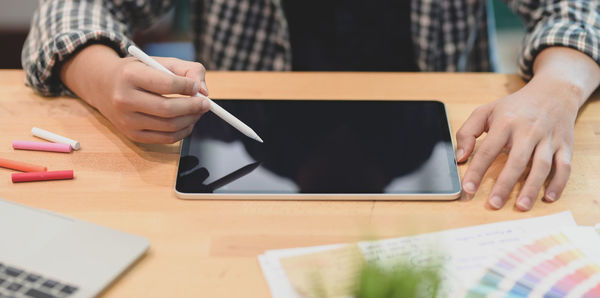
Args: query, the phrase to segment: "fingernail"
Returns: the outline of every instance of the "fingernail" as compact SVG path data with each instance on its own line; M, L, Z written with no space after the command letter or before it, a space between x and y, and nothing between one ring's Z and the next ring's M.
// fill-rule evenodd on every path
M461 196L459 200L462 201L469 201L473 199L473 195L469 194L465 192L462 192Z
M532 204L532 202L530 198L528 197L522 197L518 199L517 206L522 210L528 210L531 208Z
M466 182L463 187L466 192L470 194L472 194L476 192L475 184L471 182Z
M491 206L497 209L500 209L502 207L503 203L502 199L498 196L493 196L490 200L489 202Z
M547 193L546 194L546 199L552 202L556 200L556 193L554 192L549 192Z
M456 153L456 160L458 161L462 160L462 158L464 154L464 150L462 149L458 149Z
M206 84L203 80L201 83L201 85L202 87L205 92L205 95L208 96L208 89Z
M208 100L204 99L201 102L201 107L202 111L207 111L210 107L209 108L209 104Z

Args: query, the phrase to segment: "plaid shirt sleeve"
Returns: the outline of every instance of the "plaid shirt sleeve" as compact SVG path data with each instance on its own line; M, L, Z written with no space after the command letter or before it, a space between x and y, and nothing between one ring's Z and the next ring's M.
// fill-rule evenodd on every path
M61 95L73 95L60 80L58 71L61 64L79 50L92 43L101 43L111 47L122 56L128 55L126 49L133 42L128 38L134 29L146 27L154 20L169 9L173 1L163 0L146 1L126 0L46 0L41 2L33 17L30 31L23 48L22 55L22 64L26 74L26 83L39 93L46 96Z
M533 75L533 63L535 58L543 49L554 46L563 46L578 50L586 54L600 65L600 8L598 0L508 0L508 5L524 19L527 30L523 48L519 60L520 74L526 79L530 79Z

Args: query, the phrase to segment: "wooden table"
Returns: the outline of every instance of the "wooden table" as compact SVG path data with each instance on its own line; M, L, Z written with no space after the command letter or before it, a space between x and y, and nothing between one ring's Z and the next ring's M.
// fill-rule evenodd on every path
M0 157L47 165L49 170L74 169L75 180L12 184L9 170L0 168L0 197L39 208L43 208L146 237L151 244L148 254L104 292L105 297L269 297L269 291L257 261L257 255L268 249L318 245L354 241L373 235L384 238L544 215L566 210L572 210L578 224L591 225L600 221L600 97L596 94L583 109L576 125L575 150L571 177L563 196L558 202L550 204L538 201L531 212L520 212L514 208L515 191L505 208L495 212L486 207L486 198L506 158L501 155L488 173L478 194L471 201L431 202L334 201L186 201L175 198L173 187L179 149L178 145L137 145L125 138L100 114L81 100L70 98L43 98L23 85L23 71L0 71ZM452 128L455 132L475 107L512 93L524 84L517 76L496 74L396 73L308 73L208 72L207 79L213 98L258 98L439 99L446 103ZM12 150L11 140L36 140L29 132L33 125L80 140L82 149L71 154L57 154Z

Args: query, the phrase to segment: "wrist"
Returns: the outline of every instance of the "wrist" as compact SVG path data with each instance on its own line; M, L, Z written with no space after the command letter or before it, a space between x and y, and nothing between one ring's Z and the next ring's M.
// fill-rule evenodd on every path
M595 61L585 54L571 48L555 46L547 48L540 52L535 59L533 67L534 75L530 83L533 86L539 86L537 90L552 97L559 97L575 101L578 108L582 106L593 91L597 88L600 81L600 68Z
M585 91L584 87L572 81L557 77L545 76L540 75L533 78L526 86L538 94L540 94L547 98L555 98L565 102L577 110L583 105L589 96Z

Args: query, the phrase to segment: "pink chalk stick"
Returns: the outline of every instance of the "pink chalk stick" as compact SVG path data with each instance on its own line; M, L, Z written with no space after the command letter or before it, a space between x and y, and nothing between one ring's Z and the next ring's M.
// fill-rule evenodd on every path
M31 150L43 151L60 152L70 153L73 150L69 144L55 143L40 142L22 141L13 141L12 145L14 149Z

